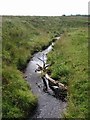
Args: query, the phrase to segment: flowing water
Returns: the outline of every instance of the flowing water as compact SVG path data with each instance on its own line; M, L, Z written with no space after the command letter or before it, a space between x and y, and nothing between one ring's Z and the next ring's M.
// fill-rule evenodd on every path
M37 58L39 58L43 60L43 58L46 63L47 59L47 54L52 50L54 43L52 43L49 47L41 52L39 52L35 54L34 55L33 57L28 64L27 68L26 69L25 76L27 76L27 78L26 78L31 87L32 91L38 98L38 106L34 113L29 119L30 120L33 118L63 118L63 110L64 112L67 104L66 102L62 102L62 101L54 97L54 93L53 92L49 87L48 85L48 91L50 92L46 93L43 90L43 82L40 76L40 75L41 74L34 71L38 68L37 64L41 65L42 67L43 63L42 61ZM48 84L48 81L47 82Z

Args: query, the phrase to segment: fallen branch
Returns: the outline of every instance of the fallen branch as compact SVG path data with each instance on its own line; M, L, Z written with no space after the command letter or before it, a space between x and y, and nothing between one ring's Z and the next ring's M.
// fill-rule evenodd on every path
M50 64L48 64L42 67L41 65L37 64L35 64L39 67L35 70L38 71L44 70L48 68L49 65L50 67Z
M44 77L49 81L55 85L62 89L67 90L67 86L66 86L58 81L53 80L55 79L49 78L51 77L47 74L44 74L46 75L42 77ZM37 71L43 71L43 74L45 72L47 67L51 65L50 64L46 65L45 61L44 63L44 57L43 60L40 58L38 58L39 60L43 62L43 66L42 66L38 64L36 65L38 65L38 69L34 70ZM44 55L44 54L43 53L43 55Z
M53 83L59 87L64 89L67 90L67 87L63 84L58 81L53 80L55 79L50 78L50 77L47 73L45 76L47 80L48 80Z
M45 63L44 60L40 59L42 58L37 57L38 59L44 63Z

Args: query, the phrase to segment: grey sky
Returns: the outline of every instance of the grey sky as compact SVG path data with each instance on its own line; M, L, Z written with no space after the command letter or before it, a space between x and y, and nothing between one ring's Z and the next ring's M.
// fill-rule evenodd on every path
M78 14L88 14L88 1L90 0L0 0L0 15L35 15L39 16L37 15L44 16L59 16L64 14L68 15L75 14L73 15Z

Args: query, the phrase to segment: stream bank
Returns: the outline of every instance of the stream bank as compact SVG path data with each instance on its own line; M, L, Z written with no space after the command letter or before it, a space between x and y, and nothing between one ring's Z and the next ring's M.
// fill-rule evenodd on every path
M47 60L47 58L46 54L47 54L52 50L54 43L52 43L49 47L41 52L39 52L35 54L34 55L33 57L28 64L27 68L26 69L25 76L27 76L26 79L30 85L33 93L38 97L38 106L35 112L34 111L34 115L33 115L28 119L31 120L33 118L63 118L63 115L62 115L66 107L67 103L55 98L54 95L53 91L48 87L48 91L50 92L46 93L43 90L43 82L40 76L40 73L36 73L35 70L36 70L38 66L36 65L38 64L42 66L43 64L44 63L37 58L43 59L43 55L45 55L44 58L45 64ZM61 38L59 37L58 37L57 40Z

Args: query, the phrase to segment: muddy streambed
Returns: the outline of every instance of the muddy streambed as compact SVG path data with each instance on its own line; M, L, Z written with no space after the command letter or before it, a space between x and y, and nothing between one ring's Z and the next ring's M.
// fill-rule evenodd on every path
M44 59L45 63L47 61L47 57L46 54L47 54L52 50L54 43L52 43L49 47L41 52L39 52L35 54L34 55L33 57L28 64L27 68L26 69L25 76L27 76L27 78L26 78L31 87L32 91L38 98L38 106L34 113L29 119L30 120L33 118L63 118L63 111L65 110L67 103L60 100L54 97L54 93L53 92L49 87L48 85L48 91L50 92L46 93L43 90L43 82L40 76L40 75L41 74L34 71L38 68L37 64L42 65L43 65L43 62L37 58ZM48 84L48 81L47 82Z

